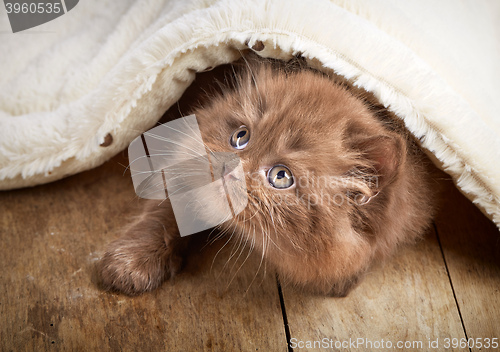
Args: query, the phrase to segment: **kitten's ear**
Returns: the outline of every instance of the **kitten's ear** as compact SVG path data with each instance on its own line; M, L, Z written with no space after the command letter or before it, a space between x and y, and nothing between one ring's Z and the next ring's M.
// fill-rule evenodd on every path
M373 176L376 178L375 182L371 181L370 187L374 193L381 191L384 187L388 185L394 180L398 173L401 166L404 162L405 156L405 144L403 140L399 135L393 134L381 136L360 136L352 138L350 145L361 154L360 167L368 173L368 177Z

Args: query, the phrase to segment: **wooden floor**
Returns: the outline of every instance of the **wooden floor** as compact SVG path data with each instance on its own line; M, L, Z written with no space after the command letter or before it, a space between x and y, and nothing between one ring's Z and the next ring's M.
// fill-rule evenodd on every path
M320 350L327 345L329 350L413 350L418 351L469 350L463 347L445 349L448 339L473 339L500 338L500 235L497 229L450 184L443 210L424 240L402 251L389 262L372 270L358 288L346 298L338 299L302 294L286 287L280 288L273 273L261 266L259 258L252 256L241 266L248 252L226 264L232 251L228 246L217 254L221 245L203 246L206 234L200 236L187 265L186 271L154 292L135 298L102 292L96 287L93 269L106 243L118 235L120 226L130 217L135 197L129 174L123 174L126 159L122 154L101 167L45 186L0 193L0 342L2 351L109 351L259 351ZM399 342L413 344L414 348L396 348ZM433 349L428 346L437 340L439 348Z

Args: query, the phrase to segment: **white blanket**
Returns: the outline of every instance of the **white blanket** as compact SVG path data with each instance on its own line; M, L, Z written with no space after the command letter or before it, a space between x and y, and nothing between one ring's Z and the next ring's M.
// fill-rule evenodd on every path
M259 55L287 59L300 52L313 65L334 70L369 91L404 120L408 128L435 157L435 162L452 176L459 188L500 227L500 2L495 0L410 0L406 1L390 0L238 0L152 0L148 1L84 0L68 13L50 22L12 35L5 10L0 11L0 189L10 189L49 182L99 165L126 147L140 133L154 125L166 109L176 102L195 77L195 72L238 59L241 50L261 41L265 45Z

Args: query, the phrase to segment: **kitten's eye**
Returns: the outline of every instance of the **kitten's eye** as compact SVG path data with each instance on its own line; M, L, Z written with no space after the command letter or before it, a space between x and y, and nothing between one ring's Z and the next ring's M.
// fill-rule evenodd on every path
M234 148L239 149L244 149L248 143L250 138L250 132L246 126L242 126L235 131L234 131L230 139L230 143Z
M291 172L286 166L282 165L277 165L269 169L267 176L269 183L275 188L279 189L283 189L291 187L294 183L293 176Z

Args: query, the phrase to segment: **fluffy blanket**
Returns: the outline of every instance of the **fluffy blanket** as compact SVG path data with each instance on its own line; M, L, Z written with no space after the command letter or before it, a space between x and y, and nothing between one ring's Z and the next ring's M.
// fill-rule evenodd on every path
M458 187L496 223L500 225L500 28L500 2L481 0L408 0L307 0L143 0L84 0L65 15L33 29L12 34L5 10L0 11L0 189L9 189L46 183L99 165L125 148L140 133L154 125L166 109L176 102L195 77L195 72L236 60L244 49L251 48L263 56L288 59L299 52L312 65L337 72L369 91L404 120L408 129L419 139L438 165L452 176Z

